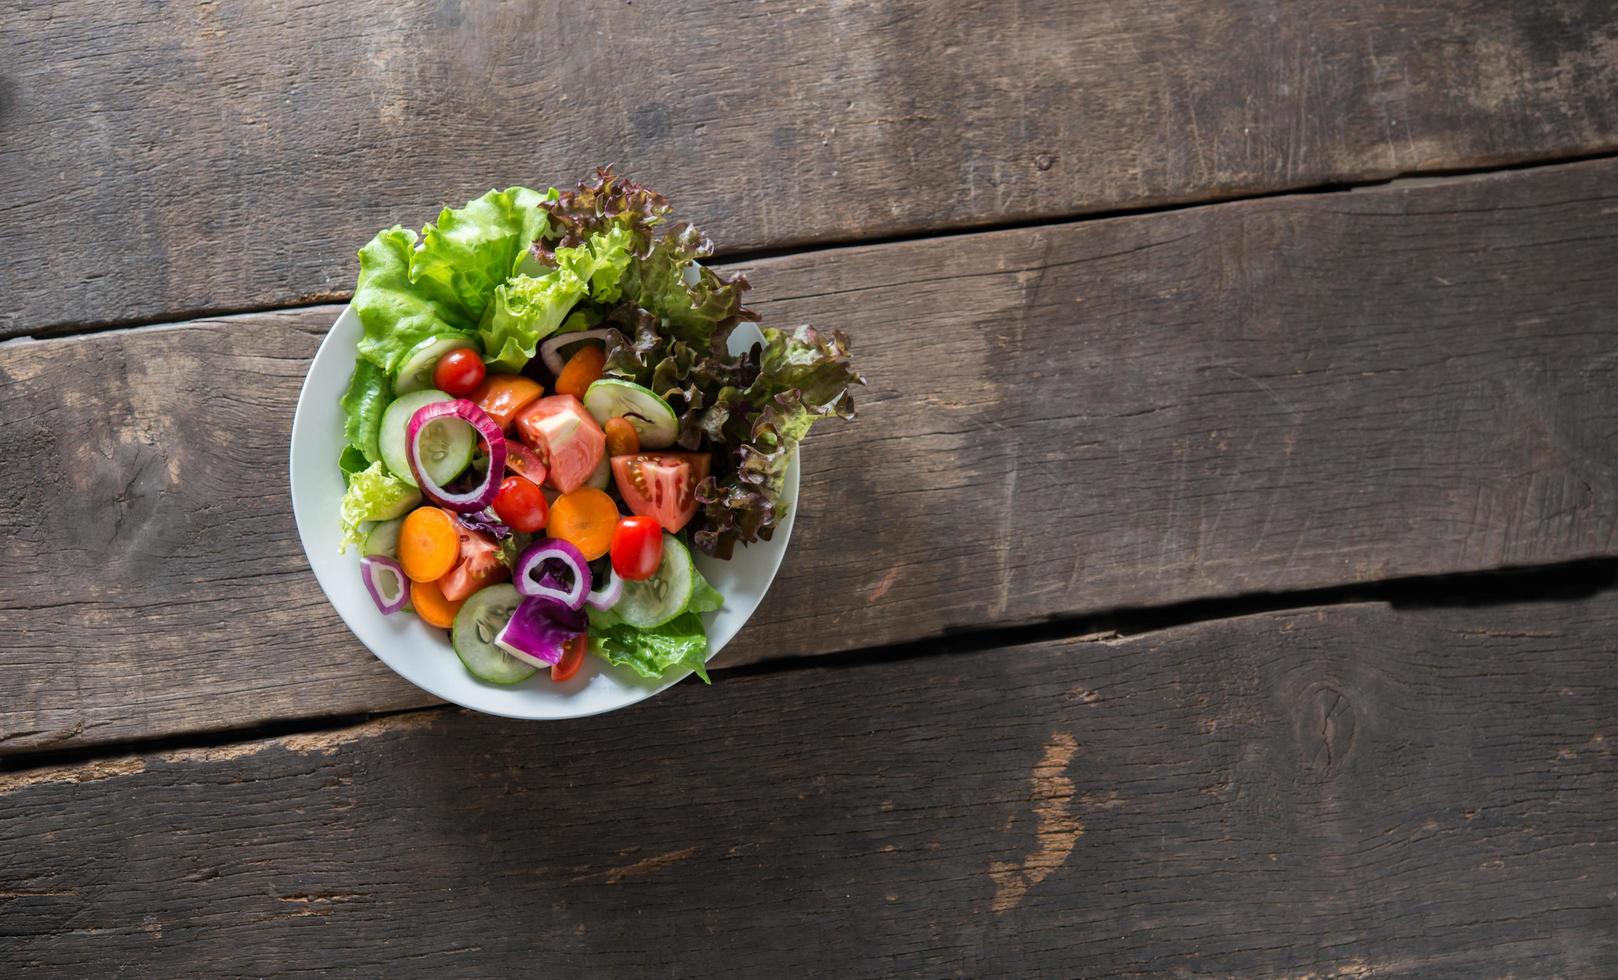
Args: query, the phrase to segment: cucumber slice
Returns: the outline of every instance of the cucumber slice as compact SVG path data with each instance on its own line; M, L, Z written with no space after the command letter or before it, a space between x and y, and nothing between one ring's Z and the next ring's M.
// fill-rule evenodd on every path
M378 523L370 530L363 543L362 556L382 556L397 559L397 545L403 518L398 518Z
M494 644L494 638L509 622L521 599L515 588L509 584L497 584L482 589L467 599L454 618L451 639L456 654L471 675L490 684L509 685L517 683L537 673L537 668L511 656Z
M435 389L425 389L396 398L384 412L379 430L379 449L385 466L395 476L413 486L419 485L409 467L407 431L410 419L420 408L432 403L451 400L451 396ZM429 475L434 482L442 486L465 470L472 460L478 439L469 425L433 422L422 433L424 459Z
M661 449L673 445L678 434L678 418L668 403L646 388L632 382L614 378L604 378L595 382L587 389L583 402L592 416L603 425L611 418L621 416L631 423L636 431L642 449Z
M611 610L630 626L646 629L658 627L679 616L688 607L694 588L693 563L688 551L675 536L664 533L661 564L651 578L639 581L625 581L621 599Z
M612 481L612 474L610 462L610 458L604 454L599 464L586 480L584 485L604 491L608 489Z
M430 338L420 343L406 355L394 380L394 394L398 396L433 387L433 373L439 359L449 351L464 347L470 347L481 354L480 345L474 337L456 334Z

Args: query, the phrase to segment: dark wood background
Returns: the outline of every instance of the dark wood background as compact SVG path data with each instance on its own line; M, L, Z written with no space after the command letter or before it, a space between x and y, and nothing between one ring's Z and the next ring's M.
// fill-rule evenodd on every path
M617 975L1474 977L1618 974L1618 8L1610 4L1049 2L637 3L27 4L0 19L0 767L0 973L7 975ZM766 320L845 328L870 382L857 421L812 435L793 550L760 613L718 660L713 689L691 684L607 717L539 728L452 711L392 675L345 631L307 570L286 498L286 442L303 372L353 284L355 250L378 226L419 223L493 185L566 183L607 160L668 193L750 277Z

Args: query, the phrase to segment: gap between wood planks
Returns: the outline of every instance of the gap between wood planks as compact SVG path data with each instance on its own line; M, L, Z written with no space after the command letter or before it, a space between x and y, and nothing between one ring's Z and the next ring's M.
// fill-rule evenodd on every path
M1434 168L1405 171L1386 179L1329 183L1153 205L1066 213L1019 221L991 222L950 227L946 230L828 240L802 246L730 251L719 248L714 258L725 265L735 265L791 255L809 255L846 249L1028 229L1174 212L1219 205L1282 197L1308 197L1368 190L1406 184L1414 186L1618 158L1617 150L1503 164L1458 168ZM148 327L176 326L192 320L296 310L349 301L352 292L335 290L296 297L281 304L235 307L209 307L167 312L162 315L86 322L54 327L0 341L0 348L12 345Z
M1381 602L1393 608L1470 607L1584 599L1618 588L1618 559L1603 558L1475 572L1396 578L1369 583L1195 600L1156 607L1129 607L1015 627L964 631L925 640L818 655L782 658L713 671L715 682L816 668L843 670L933 656L1015 654L1019 648L1064 639L1078 644L1136 637L1172 628L1286 610ZM29 772L94 765L107 760L180 751L205 752L268 739L336 733L374 720L450 710L453 704L421 708L325 716L159 738L115 741L77 749L24 753L0 759L0 780L9 775L26 779Z

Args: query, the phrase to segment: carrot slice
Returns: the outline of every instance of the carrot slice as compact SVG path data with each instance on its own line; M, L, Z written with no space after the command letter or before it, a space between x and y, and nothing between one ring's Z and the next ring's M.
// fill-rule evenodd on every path
M419 617L430 625L447 629L452 627L455 616L463 604L465 600L452 601L445 597L434 581L412 581L410 590L412 606Z
M523 376L508 374L491 374L484 381L469 397L504 430L509 429L516 414L543 395L543 388L539 383Z
M570 394L582 401L589 386L601 378L605 362L604 348L598 345L590 344L577 351L566 363L555 384L555 393L560 394Z
M607 456L631 455L639 452L640 448L638 435L633 425L626 419L620 416L608 419L603 428L606 438Z
M581 487L557 498L551 508L547 528L549 536L569 542L579 549L586 559L592 561L607 553L619 516L617 506L607 493L591 487Z
M408 514L401 525L398 543L399 561L408 577L417 582L430 582L442 577L452 569L458 560L460 548L459 534L448 514L436 507L423 506Z

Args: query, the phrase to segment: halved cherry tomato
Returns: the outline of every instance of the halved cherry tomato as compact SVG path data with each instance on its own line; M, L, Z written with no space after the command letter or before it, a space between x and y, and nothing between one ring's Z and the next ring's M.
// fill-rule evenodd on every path
M507 455L506 471L522 476L537 485L545 484L548 474L548 468L539 455L522 443L512 438L506 441Z
M589 487L580 487L557 498L551 507L548 523L548 534L552 537L567 541L577 547L587 561L593 561L608 552L619 515L616 503L603 491Z
M577 672L582 664L588 643L588 636L583 633L564 643L562 659L550 668L552 681L558 683L564 682L572 678Z
M438 361L434 371L434 387L456 397L466 397L481 385L485 377L485 367L479 354L471 348L457 348L443 355Z
M607 420L603 427L606 439L606 450L608 457L638 453L640 449L638 434L632 424L620 415Z
M411 605L419 617L430 625L447 629L453 626L454 618L465 600L450 600L445 597L435 582L428 581L412 581L411 586Z
M400 564L408 577L415 582L431 582L447 574L457 562L460 551L460 538L455 523L446 512L436 507L424 506L418 508L405 517L401 527L397 546Z
M494 374L488 376L468 397L482 409L504 430L509 429L513 420L520 411L538 399L543 393L543 387L537 382L524 376L508 374Z
M544 528L547 521L549 507L543 494L537 485L524 477L512 475L504 479L492 504L493 508L502 521L517 531L525 533L534 533Z
M604 347L594 344L590 344L581 348L567 361L557 379L554 390L559 394L569 394L582 400L588 387L601 377L605 362Z
M663 546L663 531L657 519L647 516L622 517L613 532L610 550L612 567L615 573L625 580L638 581L647 579L656 573L661 561Z

